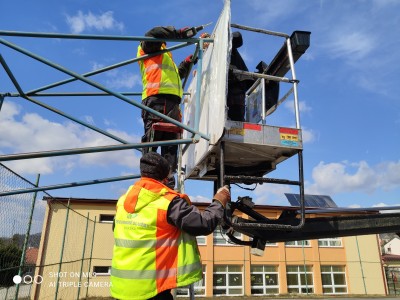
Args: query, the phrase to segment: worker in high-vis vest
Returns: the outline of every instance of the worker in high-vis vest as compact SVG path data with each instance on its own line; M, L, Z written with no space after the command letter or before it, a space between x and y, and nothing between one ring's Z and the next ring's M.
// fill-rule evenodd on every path
M190 55L176 67L171 52L164 52L164 53L138 61L140 68L143 86L142 97L142 103L147 106L180 122L182 118L180 107L181 100L183 93L181 78L186 77L190 69L191 64L196 64L197 60L193 60L193 56ZM187 27L177 30L172 26L160 27L153 28L144 35L147 37L166 39L177 39L190 38L194 36L196 32ZM166 145L161 147L161 155L170 162L171 172L169 184L172 189L175 185L175 179L173 175L176 171L177 167L177 145ZM138 47L137 57L157 52L166 49L166 42L160 41L142 41ZM164 120L144 110L143 109L142 114L144 125L144 134L142 138L142 142L149 142L151 138L151 132L152 124L158 122L165 122ZM155 131L153 141L174 140L178 138L178 134L175 132ZM151 151L157 151L157 147L152 147ZM145 148L143 152L148 152L149 148Z
M202 279L202 265L197 243L195 236L211 234L223 217L226 204L230 201L230 193L228 185L218 190L209 206L201 213L196 206L192 205L187 195L179 193L171 189L166 185L170 168L168 161L159 154L154 152L150 152L143 155L140 161L141 179L129 188L126 193L118 199L114 224L114 234L115 242L113 252L111 275L111 296L117 299L149 299L156 300L173 299L171 289L189 285Z

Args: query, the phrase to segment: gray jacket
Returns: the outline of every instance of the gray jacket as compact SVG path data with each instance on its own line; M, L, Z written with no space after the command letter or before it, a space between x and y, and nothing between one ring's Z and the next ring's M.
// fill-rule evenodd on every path
M183 199L177 196L169 205L167 213L167 219L168 223L179 228L189 234L195 236L211 234L215 229L224 215L224 208L219 201L213 201L202 213L195 205L190 205Z

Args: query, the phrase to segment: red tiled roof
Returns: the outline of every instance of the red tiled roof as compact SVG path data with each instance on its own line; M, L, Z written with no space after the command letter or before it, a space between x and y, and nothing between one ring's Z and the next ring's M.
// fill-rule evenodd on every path
M31 264L35 265L37 260L38 254L38 248L28 248L26 251L25 259L25 263L27 264Z
M382 260L385 261L400 261L400 255L390 254L385 254L383 255L382 256Z

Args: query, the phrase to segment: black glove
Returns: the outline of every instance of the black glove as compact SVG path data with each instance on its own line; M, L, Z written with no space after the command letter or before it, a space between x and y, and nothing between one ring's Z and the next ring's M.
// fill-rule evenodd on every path
M189 64L192 63L195 65L196 63L197 65L198 57L195 57L197 58L193 60L193 55L190 55L186 57L184 61Z
M183 39L191 38L197 34L197 31L195 27L185 27L183 28L178 30L178 36Z

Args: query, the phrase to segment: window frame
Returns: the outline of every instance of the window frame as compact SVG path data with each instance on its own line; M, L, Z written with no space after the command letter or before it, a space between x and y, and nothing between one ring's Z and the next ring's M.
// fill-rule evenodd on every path
M348 294L347 280L345 266L340 265L321 265L321 278L322 290L323 294L328 295ZM343 275L344 280L345 284L335 284L335 275ZM330 275L331 284L323 284L323 280L322 276L325 274L326 275ZM345 288L347 292L336 292L336 289L342 289ZM335 271L333 267L337 268L339 267L344 269L341 271ZM333 292L325 292L324 289L329 289L327 288L331 288ZM329 267L330 268L329 272L322 269Z
M285 247L311 247L311 241L309 240L295 240L297 241L293 241L285 242ZM286 244L288 243L292 243L292 242L295 244ZM303 243L305 244L302 244Z
M93 266L93 274L95 274L97 276L110 276L111 274L111 266ZM100 272L96 271L96 268L108 268L108 272L107 273L103 272Z
M342 239L339 237L335 237L337 238L328 238L318 239L318 247L325 248L339 248L343 247ZM340 245L333 245L338 242L339 242ZM323 242L327 243L327 245L322 245Z
M314 278L313 280L314 274L312 266L313 265L305 265L307 266L299 265L288 265L287 268L286 273L287 283L288 293L291 294L314 294L315 289L314 288ZM289 284L289 278L288 280L289 275L296 275L297 280L297 284ZM308 274L309 276L310 274L312 282L310 284L307 280L307 285L304 281L304 285L302 282L302 275L303 277L304 275L306 280ZM296 267L297 271L290 271L287 269L292 268L293 268ZM297 292L291 292L290 289L297 289ZM304 272L304 268L306 268L306 272Z
M251 290L256 289L262 289L263 293L261 294L251 292L251 295L257 296L268 295L278 295L280 294L279 273L279 266L277 265L251 265L250 268L250 275L252 279L253 274L254 275L262 275L263 281L263 282L262 286L257 286L252 284L252 280L250 279L250 284ZM272 275L276 276L277 282L273 285L267 285L266 283L267 277L265 276L269 276ZM255 267L262 267L262 271L254 271L251 269ZM272 271L266 270L267 266L268 268L272 267L276 270ZM277 293L273 292L268 292L266 291L271 290L273 289L277 289Z
M241 265L214 265L213 280L213 296L244 296L244 281L243 266ZM232 279L232 275L238 275L240 276L241 284L240 286L231 285L230 282L231 277ZM215 279L216 275L224 275L225 279L225 285L216 285ZM237 271L231 271L228 269L232 268L236 268L239 267L241 272ZM225 271L215 271L216 268L223 268L221 267L225 267ZM231 293L231 290L236 290L234 289L242 291L239 293ZM225 293L215 293L216 290L221 291L225 291Z
M224 234L220 225L218 225L214 231L213 234L213 245L216 246L240 246L242 245L235 244L230 241L228 237ZM241 240L243 239L243 235L240 233L236 231L235 230L234 235L235 237ZM219 241L224 241L223 243L217 242Z
M115 214L99 214L99 223L103 223L112 224L115 216ZM105 221L104 217L109 217L107 218L111 217L111 221L110 219L106 219Z
M207 237L203 235L199 235L201 236L196 236L197 243L200 247L201 246L207 245ZM201 240L204 239L204 243L199 241Z

